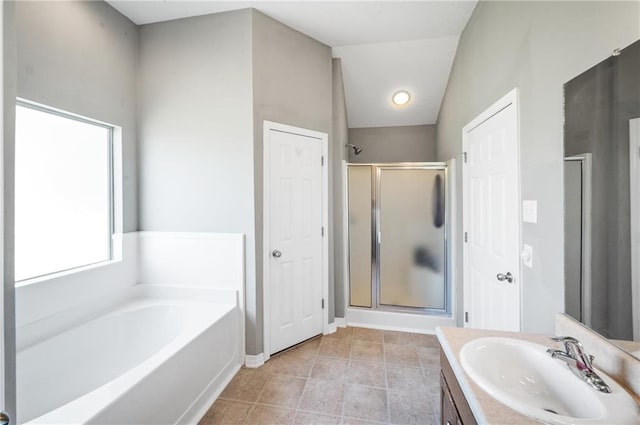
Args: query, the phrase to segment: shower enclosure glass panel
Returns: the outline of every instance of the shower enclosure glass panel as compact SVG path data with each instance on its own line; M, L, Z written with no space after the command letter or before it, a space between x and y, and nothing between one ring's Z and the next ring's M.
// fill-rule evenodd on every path
M350 305L362 307L372 307L372 222L372 166L366 165L364 166L349 166L348 171L349 232L350 286Z
M446 235L448 231L446 220L446 163L400 163L396 164L352 164L348 166L349 266L349 306L401 310L432 314L448 314L450 306L447 279Z
M445 245L444 170L436 169L397 167L378 167L378 187L379 305L385 305L432 309L445 309Z

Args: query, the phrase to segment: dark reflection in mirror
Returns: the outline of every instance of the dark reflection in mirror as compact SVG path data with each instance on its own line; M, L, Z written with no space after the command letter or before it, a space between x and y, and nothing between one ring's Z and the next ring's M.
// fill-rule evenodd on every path
M565 300L566 312L608 338L619 339L638 339L640 332L640 245L632 247L632 242L640 239L631 235L640 225L640 208L635 207L635 191L640 191L640 174L635 170L634 162L640 155L635 126L640 120L640 41L620 51L565 84L565 117L564 138L565 160Z

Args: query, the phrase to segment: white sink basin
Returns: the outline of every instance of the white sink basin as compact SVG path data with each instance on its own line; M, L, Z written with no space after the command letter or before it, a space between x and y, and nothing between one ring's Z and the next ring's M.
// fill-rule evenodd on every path
M612 379L600 371L596 371L612 389L612 393L608 394L599 392L574 375L564 362L552 358L546 352L548 347L524 341L506 338L489 337L477 339L464 345L460 353L460 359L464 370L475 383L499 401L522 414L552 424L572 425L585 424L640 424L640 407L626 391Z

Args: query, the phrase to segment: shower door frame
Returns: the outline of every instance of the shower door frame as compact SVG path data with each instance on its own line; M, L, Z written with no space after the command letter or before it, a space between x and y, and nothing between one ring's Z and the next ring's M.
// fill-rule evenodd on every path
M349 167L356 166L371 166L372 215L371 220L371 307L366 307L351 305L350 249L346 250L348 284L347 293L348 297L346 308L361 309L365 310L407 313L417 313L434 316L451 316L452 306L451 284L449 280L450 273L449 244L449 238L451 227L449 181L449 171L447 162L396 162L392 163L347 163L346 205L347 217L349 209L348 201L349 197L348 172ZM443 275L444 285L444 309L438 309L423 307L400 306L380 304L380 243L379 234L381 213L380 208L381 170L385 169L408 170L414 169L429 170L442 170L444 174L444 183L443 192L445 200L444 205L445 212L444 241L443 247L444 269ZM350 240L350 235L348 231L346 236L348 249ZM347 229L349 229L348 220L347 221Z

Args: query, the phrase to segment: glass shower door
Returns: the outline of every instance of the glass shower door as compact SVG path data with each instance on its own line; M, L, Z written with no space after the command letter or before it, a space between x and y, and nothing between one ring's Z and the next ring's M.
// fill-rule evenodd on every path
M378 304L386 306L397 306L439 310L446 310L446 299L445 216L445 170L441 167L379 166L378 171L377 218L378 278Z
M372 266L373 262L372 227L373 220L372 208L373 182L372 184L373 170L371 165L354 166L348 167L348 179L349 237L349 264L350 282L349 305L360 307L372 307Z

